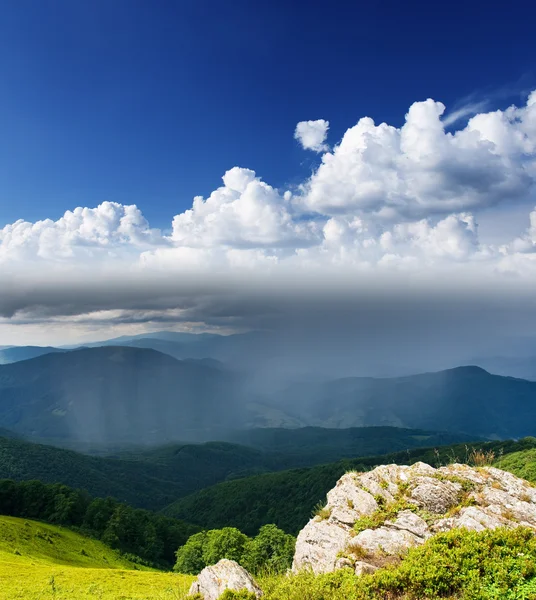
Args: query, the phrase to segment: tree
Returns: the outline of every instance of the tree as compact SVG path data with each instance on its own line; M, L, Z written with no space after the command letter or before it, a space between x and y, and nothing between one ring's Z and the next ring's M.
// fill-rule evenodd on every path
M206 565L213 565L223 558L242 562L244 548L250 539L238 529L231 527L227 527L219 530L212 530L207 533L207 539L203 554L204 560Z
M177 550L176 557L176 562L174 570L180 573L196 575L206 566L204 558L204 550L207 539L207 532L201 532L191 536L186 543Z
M257 536L253 539L248 541L244 550L242 561L243 566L252 572L257 573L264 571L270 573L278 573L286 571L291 566L295 548L295 538L283 531L273 524L270 524L262 526Z

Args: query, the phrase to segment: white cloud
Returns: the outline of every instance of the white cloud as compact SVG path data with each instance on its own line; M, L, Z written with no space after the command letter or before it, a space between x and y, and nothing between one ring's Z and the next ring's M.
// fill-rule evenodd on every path
M228 271L297 273L301 269L337 267L355 272L396 269L443 268L447 263L461 269L468 263L500 272L524 272L536 248L536 210L532 213L530 229L510 243L499 248L484 245L479 241L477 219L471 211L528 197L536 178L536 92L532 93L524 107L478 114L469 120L465 128L446 134L442 103L429 100L412 104L400 129L365 117L345 133L340 143L330 152L324 144L329 124L323 120L298 123L295 134L304 147L324 152L319 169L291 193L271 186L247 168L233 167L223 175L223 183L206 198L195 197L191 208L173 217L171 233L166 237L151 227L138 208L105 201L96 208L75 208L56 221L18 222L0 229L0 262L5 266L21 262L77 266L89 262L107 267L127 264L134 272L170 272L203 273L207 278Z
M312 150L316 152L322 152L326 151L330 148L324 143L327 137L329 126L329 122L323 119L298 122L296 126L294 136L297 139L304 149Z
M21 220L0 229L0 261L41 259L46 260L60 260L97 258L102 255L112 257L121 252L135 252L142 248L162 241L157 231L151 229L139 209L135 205L127 206L111 202L104 202L96 208L77 208L72 211L68 211L57 222L49 219L32 223Z
M529 216L529 227L523 235L517 238L509 245L503 247L502 249L503 253L532 253L536 252L536 206Z
M443 104L430 100L414 103L408 111L405 123L400 129L386 124L376 125L371 118L363 118L345 133L339 145L323 155L320 167L302 187L303 205L310 210L329 215L343 214L364 215L390 221L415 220L436 215L463 212L513 201L526 196L533 186L536 173L536 93L532 93L525 107L477 115L470 120L465 128L453 133L446 133L441 117L445 109Z
M225 173L223 179L224 185L213 192L206 200L199 196L194 199L192 208L174 217L171 240L178 246L205 248L223 246L232 248L299 247L314 244L319 240L319 232L315 222L294 219L289 201L276 190L256 177L255 172L248 169L235 167Z

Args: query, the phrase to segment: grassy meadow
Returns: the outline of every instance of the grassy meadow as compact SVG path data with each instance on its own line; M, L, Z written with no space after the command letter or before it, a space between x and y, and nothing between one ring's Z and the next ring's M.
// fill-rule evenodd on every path
M83 600L87 599L108 600L177 600L185 597L193 578L188 576L150 570L130 562L97 540L93 540L66 529L28 520L10 517L0 517L0 600Z

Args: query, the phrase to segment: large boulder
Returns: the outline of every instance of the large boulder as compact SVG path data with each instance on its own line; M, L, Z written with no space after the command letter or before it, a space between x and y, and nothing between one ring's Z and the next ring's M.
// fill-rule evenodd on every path
M536 530L536 489L527 482L511 474L492 467L473 468L466 465L456 464L436 469L424 463L417 463L411 466L385 465L363 474L346 473L328 494L326 506L298 534L292 571L311 570L316 574L329 572L342 568L353 568L357 574L370 572L388 560L398 559L410 548L422 544L433 535L456 528L464 528L477 531L499 527L511 527L525 526Z
M262 591L247 570L240 566L237 562L226 559L221 559L217 564L204 568L192 585L189 591L189 595L199 594L205 600L217 600L223 593L226 589L238 591L246 590L255 594L256 598L262 597Z

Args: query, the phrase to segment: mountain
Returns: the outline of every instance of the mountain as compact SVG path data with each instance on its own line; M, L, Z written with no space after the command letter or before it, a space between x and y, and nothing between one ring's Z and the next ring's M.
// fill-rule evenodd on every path
M121 347L101 347L44 355L30 360L0 366L0 426L24 435L39 438L75 440L88 443L161 443L166 440L218 439L218 430L239 427L244 417L242 409L243 403L236 378L220 369L198 361L182 362L155 350Z
M488 371L498 375L515 377L532 381L536 381L536 356L527 357L494 356L496 357L487 357L475 359L473 364L477 364Z
M347 444L345 430L333 430L324 435L315 430L316 445L308 448L298 444L293 450L290 443L285 444L284 451L277 451L277 446L266 444L271 450L223 442L212 442L200 444L173 444L151 448L143 447L131 447L107 456L92 456L70 450L8 437L0 437L0 479L28 480L35 479L48 483L59 482L74 488L84 489L95 497L112 496L138 507L160 509L179 498L228 479L234 479L251 475L316 464L349 456L364 456L380 446L392 449L420 447L443 441L466 441L465 436L451 436L430 432L379 428L369 431L357 431ZM289 438L294 433L301 438L299 431L288 432ZM312 439L307 432L303 439Z
M264 453L259 450L221 442L202 444L177 445L135 452L131 451L112 457L90 456L66 449L4 437L0 437L0 479L27 480L35 479L48 483L62 483L74 488L85 489L91 496L100 497L111 496L138 507L154 509L160 509L177 498L224 480L233 474L263 472L289 467L282 458Z
M277 407L298 419L305 425L328 427L344 427L385 425L427 429L437 429L439 423L442 430L458 432L490 438L517 438L535 434L536 412L536 382L493 375L479 367L469 366L432 373L386 379L362 378L348 378L317 384L296 384L273 396L271 402Z
M477 436L430 431L379 426L381 427L359 427L335 429L316 427L308 427L292 429L280 428L259 428L236 431L226 436L226 440L270 452L277 452L283 454L297 466L304 466L331 462L346 458L352 458L359 456L379 455L419 447L443 446L455 443L477 441Z
M52 353L63 352L63 350L58 348L52 347L28 346L14 346L12 347L0 348L0 365L31 359L47 354Z
M236 527L248 534L254 534L263 524L274 523L289 533L296 534L307 522L318 505L325 503L326 494L343 474L350 471L364 472L383 464L411 464L420 461L436 466L454 462L471 463L473 449L481 450L503 468L512 467L507 458L522 455L533 456L536 449L536 438L527 438L517 442L513 441L458 444L436 448L416 448L401 452L378 456L356 458L313 467L263 474L221 483L182 498L162 510L163 514L209 529L230 526ZM526 467L525 462L518 457L515 464L520 468L511 470L518 476L534 474L534 468L528 473L521 470Z
M173 342L178 343L195 343L225 337L218 334L204 333L195 333L164 331L159 331L129 336L122 336L102 341L85 344L86 347L98 347L108 345L118 346L122 345L126 345L137 340L143 340L148 339Z

